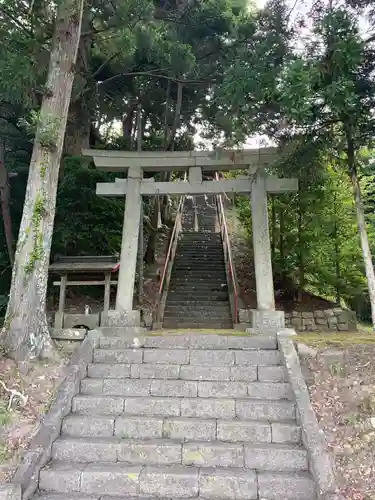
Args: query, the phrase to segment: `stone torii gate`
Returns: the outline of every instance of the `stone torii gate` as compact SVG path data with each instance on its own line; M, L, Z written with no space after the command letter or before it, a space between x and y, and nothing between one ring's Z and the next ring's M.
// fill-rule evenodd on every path
M257 310L252 312L253 327L284 326L283 312L275 311L274 292L268 218L267 193L283 193L298 190L298 180L280 178L266 174L266 168L273 164L277 156L277 148L261 148L238 151L219 150L215 151L139 152L95 150L84 150L83 155L92 157L97 168L110 172L127 172L127 179L118 179L109 183L97 183L96 191L99 196L112 197L126 197L119 273L115 311L109 311L106 324L116 326L139 324L139 313L133 310L133 300L142 200L142 196L169 195L189 195L235 193L250 194L251 201L254 259L257 299ZM188 171L188 181L170 182L155 182L154 178L144 180L143 175L145 171L154 172L179 171ZM222 180L202 181L202 172L228 171L248 168L248 175L231 180Z

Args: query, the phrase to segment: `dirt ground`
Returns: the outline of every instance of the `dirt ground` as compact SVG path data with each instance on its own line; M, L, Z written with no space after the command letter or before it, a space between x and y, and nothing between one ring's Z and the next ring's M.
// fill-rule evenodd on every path
M9 395L0 384L0 485L10 480L24 452L37 430L42 417L48 409L58 386L64 377L64 370L69 358L69 349L59 347L60 362L47 362L37 361L33 363L27 375L22 375L13 361L5 358L0 354L0 378L8 388L16 390L28 397L26 405L22 407L19 400L14 400L12 409L8 412Z
M300 350L300 357L311 400L321 427L325 432L329 448L334 456L342 495L346 500L375 500L375 362L375 335L367 332L359 332L359 334L300 334L297 341L304 343ZM303 345L308 345L313 350L309 351Z

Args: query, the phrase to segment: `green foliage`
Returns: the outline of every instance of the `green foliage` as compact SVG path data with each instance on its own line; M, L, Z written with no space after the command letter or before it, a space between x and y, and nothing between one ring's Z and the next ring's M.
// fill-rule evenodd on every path
M70 255L109 255L120 251L122 231L124 204L124 199L101 198L96 195L96 183L113 180L113 176L101 172L88 165L88 161L77 158L70 158L65 160L64 167L64 176L59 186L52 249L53 254Z

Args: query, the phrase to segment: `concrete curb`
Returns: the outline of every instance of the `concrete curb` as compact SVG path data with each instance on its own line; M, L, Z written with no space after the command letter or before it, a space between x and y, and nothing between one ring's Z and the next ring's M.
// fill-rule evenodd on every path
M317 489L317 498L321 500L341 500L341 496L337 494L338 485L337 484L333 459L327 450L327 445L324 433L319 427L318 422L310 401L308 390L301 369L299 358L293 343L292 337L284 335L278 335L278 342L279 348L288 376L289 381L296 401L297 411L297 415L302 431L302 437L303 443L308 453L309 469L314 479Z
M37 432L30 445L20 465L17 470L13 479L8 485L12 493L3 495L0 489L0 500L28 500L35 492L38 486L39 472L51 459L52 444L60 433L63 418L69 414L71 410L72 399L79 392L81 380L87 375L87 364L93 360L93 344L90 339L86 337L73 355L66 369L66 374L65 378L59 387L55 400L53 401L49 410L44 417ZM20 492L18 499L16 497L16 491Z

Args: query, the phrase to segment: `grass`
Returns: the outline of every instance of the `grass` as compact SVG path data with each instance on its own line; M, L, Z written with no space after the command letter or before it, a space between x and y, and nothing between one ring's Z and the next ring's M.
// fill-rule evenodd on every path
M313 347L321 348L328 347L345 347L353 345L375 344L375 334L369 328L363 328L360 326L358 331L344 332L314 332L298 333L293 339L293 340L304 343Z
M2 464L6 462L10 457L9 451L8 450L4 442L0 441L0 464Z
M0 401L0 427L6 426L10 421L10 414L4 402L2 401Z

